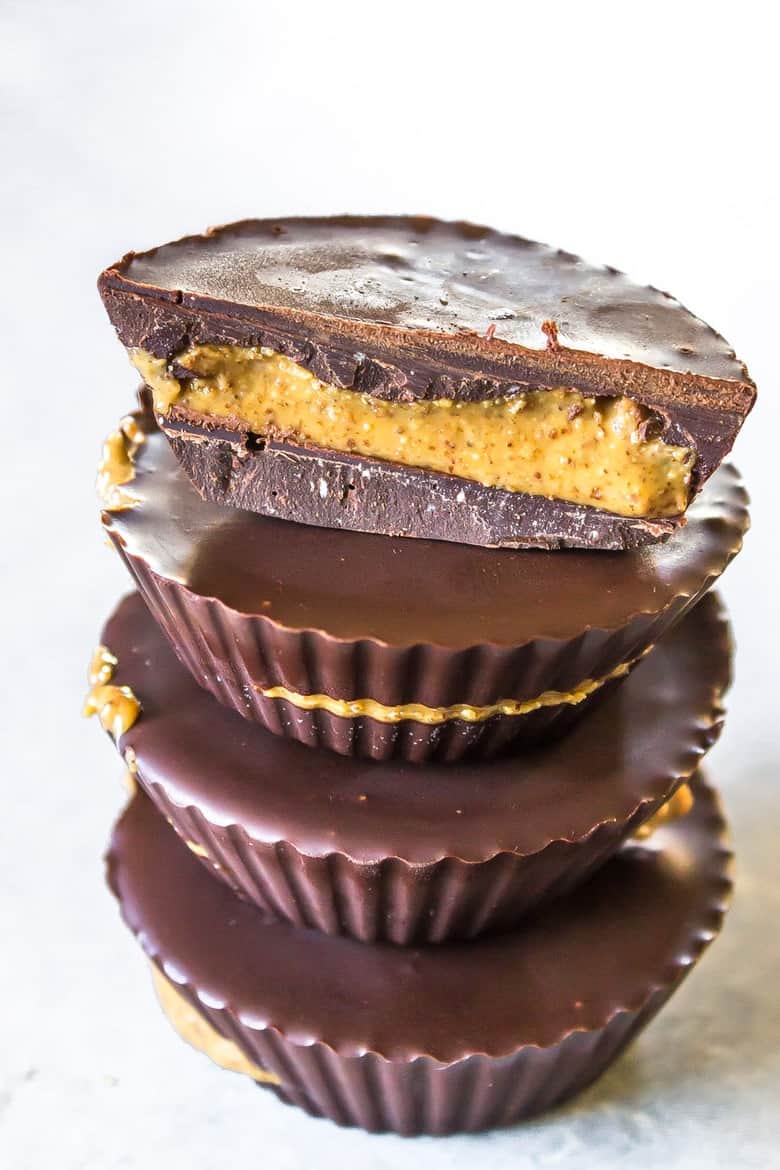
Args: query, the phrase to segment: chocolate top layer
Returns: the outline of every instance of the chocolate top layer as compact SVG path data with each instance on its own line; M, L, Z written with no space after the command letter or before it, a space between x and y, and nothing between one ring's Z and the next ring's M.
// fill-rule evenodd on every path
M659 614L678 596L694 596L718 577L739 549L748 524L747 497L736 470L721 467L689 509L686 525L661 544L625 552L497 550L437 541L416 540L306 526L204 502L183 472L162 435L152 432L135 454L134 508L103 515L106 526L130 556L143 559L159 576L180 582L197 595L217 598L236 611L257 615L291 629L318 629L338 639L366 638L397 645L431 642L462 649L484 641L516 647L537 638L568 639L591 628L618 629L637 613Z
M636 284L611 267L592 265L573 255L536 242L462 222L448 223L425 217L340 217L243 221L138 254L131 253L103 273L102 286L178 301L186 307L216 308L219 302L301 321L308 314L406 332L440 335L471 334L467 347L479 350L488 364L504 344L538 352L549 347L543 323L555 322L559 346L584 353L734 383L747 382L746 372L724 339L666 293Z
M470 942L417 949L367 944L266 921L257 909L240 901L193 857L143 795L136 796L115 829L108 859L108 880L120 901L123 915L149 956L178 984L212 1005L227 1005L249 1026L275 1028L294 1043L323 1042L345 1056L372 1051L403 1061L425 1053L448 1062L476 1052L500 1057L527 1045L552 1045L574 1030L601 1028L617 1011L639 1009L654 990L679 979L719 928L729 888L723 823L713 793L699 780L694 810L679 822L657 831L649 844L628 846L578 890L533 914L514 933Z
M423 769L403 761L374 762L317 751L248 722L201 690L178 660L137 593L126 598L102 631L102 641L118 660L112 681L129 686L141 703L141 717L119 739L120 751L133 750L140 782L147 786L161 785L168 799L183 807L196 806L216 825L240 825L255 841L287 841L310 857L342 852L356 860L372 862L392 855L419 864L450 856L479 863L502 851L532 854L555 840L583 838L595 825L614 819L623 823L642 803L657 806L681 779L690 775L720 729L722 696L729 682L729 631L717 598L709 594L593 713L563 739L531 754L478 764L429 764Z

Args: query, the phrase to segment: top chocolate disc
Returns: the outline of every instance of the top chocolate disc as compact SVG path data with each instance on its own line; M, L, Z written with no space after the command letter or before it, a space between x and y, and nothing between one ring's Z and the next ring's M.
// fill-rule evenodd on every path
M101 274L100 290L112 321L154 394L158 417L198 489L211 499L312 524L491 545L631 547L669 535L698 489L726 455L754 399L754 386L724 339L664 292L636 285L612 268L593 266L567 253L482 227L415 217L249 220L124 258Z
M509 345L536 354L540 365L550 361L549 337L540 329L544 321L556 321L559 346L574 353L639 365L647 370L666 371L671 382L679 375L709 378L730 388L744 384L746 371L724 339L665 292L635 284L612 267L592 265L572 254L529 240L466 223L448 223L425 217L339 217L242 221L138 254L130 253L101 276L102 291L125 290L162 300L180 298L183 306L208 309L220 301L245 320L266 313L296 321L311 313L319 322L329 318L334 331L348 324L369 326L385 336L394 328L447 340L470 333L469 345L490 363L501 359ZM490 340L484 337L491 324L497 326Z

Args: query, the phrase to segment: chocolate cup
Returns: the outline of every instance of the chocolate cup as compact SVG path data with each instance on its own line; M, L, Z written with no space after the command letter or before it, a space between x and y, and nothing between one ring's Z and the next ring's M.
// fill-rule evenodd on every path
M503 551L308 527L208 503L193 488L149 417L140 417L148 436L134 455L133 508L103 512L103 523L158 622L195 679L221 702L272 731L312 746L377 760L404 759L412 762L478 760L556 740L591 710L620 679L597 687L579 703L553 701L577 690L587 680L603 680L631 665L707 591L739 550L748 524L747 497L734 468L720 468L688 511L687 525L664 544L627 553ZM391 707L408 704L483 707L506 700L544 703L528 714L498 715L477 723L454 718L435 726L411 719L395 723L301 708L286 700L266 697L263 692L279 686L300 695L326 695L335 700L371 699Z
M627 682L565 740L522 758L419 768L401 760L380 764L313 751L241 720L202 691L182 667L137 594L123 601L101 635L118 662L111 682L129 688L142 704L139 719L118 738L118 749L132 760L136 778L194 853L233 890L271 916L328 933L402 944L439 942L512 928L532 906L574 887L636 831L691 774L719 732L730 667L729 630L717 599L711 594L651 652Z
M658 830L649 844L630 844L579 889L527 920L522 930L473 943L410 949L370 946L270 921L211 879L139 792L114 830L108 861L108 879L126 922L151 960L219 1034L233 1041L253 1064L280 1081L274 1092L310 1113L374 1131L443 1134L507 1125L565 1100L597 1078L661 1007L720 929L730 890L724 825L713 791L697 778L693 811L680 821Z

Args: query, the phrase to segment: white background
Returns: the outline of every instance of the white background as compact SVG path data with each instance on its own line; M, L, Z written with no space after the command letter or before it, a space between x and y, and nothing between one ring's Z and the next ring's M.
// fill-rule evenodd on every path
M777 54L769 4L424 4L166 3L162 0L2 3L0 7L0 234L0 348L2 508L3 803L0 830L0 1164L10 1170L130 1170L229 1167L391 1167L411 1158L422 1168L618 1167L769 1167L778 1165L780 1060L777 728L778 579L776 553L780 434L776 361L780 305L777 158ZM100 854L121 798L119 763L98 728L78 719L86 662L104 617L127 582L99 535L92 483L100 439L130 404L135 381L94 292L96 273L122 253L245 215L404 210L473 219L555 243L671 290L732 340L763 392L736 450L754 496L754 532L724 583L740 646L730 720L710 770L724 788L739 854L738 897L724 937L637 1048L579 1105L522 1128L478 1138L415 1141L365 1136L300 1116L186 1049L170 1032L153 1001L143 963L102 884Z

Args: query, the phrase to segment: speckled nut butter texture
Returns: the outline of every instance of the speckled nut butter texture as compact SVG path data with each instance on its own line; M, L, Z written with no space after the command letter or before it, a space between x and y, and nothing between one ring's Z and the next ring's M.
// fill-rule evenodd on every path
M513 926L531 906L573 887L649 820L690 775L719 733L730 672L730 635L717 599L710 594L645 658L622 687L565 738L539 752L487 762L419 767L403 762L378 763L317 752L248 723L200 689L177 660L139 596L125 599L101 635L118 660L115 678L141 696L142 714L117 744L120 753L133 752L136 779L209 872L270 915L323 931L403 944L465 938Z
M115 829L108 858L108 877L125 921L153 963L218 1034L234 1042L253 1065L279 1080L266 1086L283 1100L344 1125L411 1134L474 1131L509 1124L568 1098L599 1076L667 1000L720 929L730 890L725 829L713 792L699 779L693 786L695 803L688 815L655 833L650 844L632 843L572 893L527 918L521 930L464 944L419 948L372 946L267 920L256 908L241 902L192 856L142 794L135 797Z
M463 223L448 224L422 217L335 218L243 222L124 259L101 274L100 293L118 333L158 391L159 419L198 490L212 500L311 524L486 545L631 548L669 536L687 504L727 454L754 398L754 385L724 340L665 293L635 285L621 274L536 243ZM266 363L281 363L275 401L246 392L248 368L268 387ZM583 408L578 428L551 424L561 394L569 410Z
M104 512L103 523L155 616L193 676L223 702L275 732L349 755L417 761L475 759L557 738L622 682L620 677L713 584L739 549L748 521L745 493L734 469L725 466L708 483L688 512L686 526L663 544L619 554L570 551L559 557L541 551L491 550L444 542L415 541L302 526L208 503L192 487L149 417L136 416L146 436L133 456L132 509ZM412 715L416 707L435 712L432 720L371 718L380 708ZM482 711L498 703L503 709L486 719L457 718L457 710ZM349 714L340 704L364 703L364 711Z
M238 420L241 429L270 439L378 459L474 481L488 487L557 498L629 516L678 516L687 506L694 452L651 436L649 411L628 398L592 398L567 389L531 390L509 396L462 402L447 398L423 401L395 402L326 385L302 367L271 350L202 345L178 356L179 380L169 374L166 362L138 349L131 352L131 360L153 392L155 409L165 416L172 405L215 421Z

